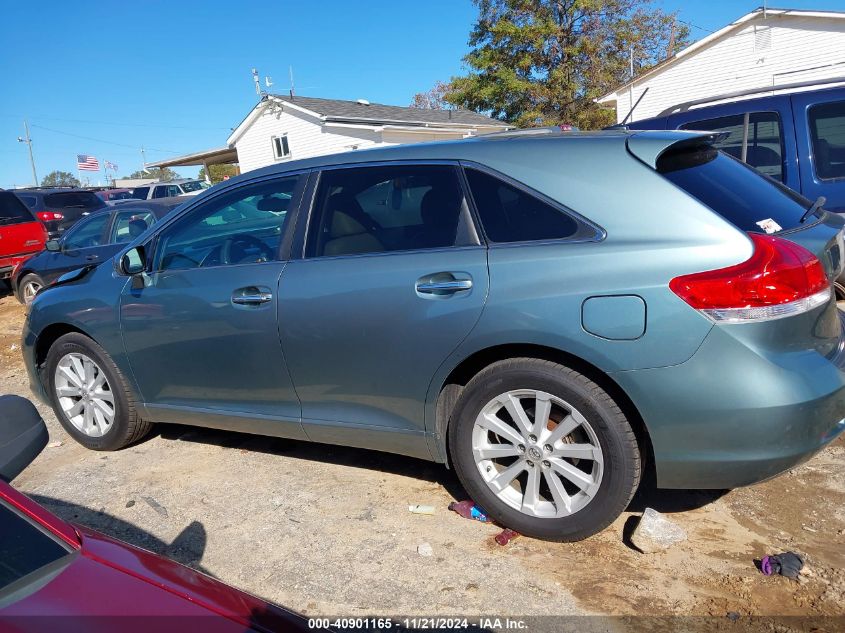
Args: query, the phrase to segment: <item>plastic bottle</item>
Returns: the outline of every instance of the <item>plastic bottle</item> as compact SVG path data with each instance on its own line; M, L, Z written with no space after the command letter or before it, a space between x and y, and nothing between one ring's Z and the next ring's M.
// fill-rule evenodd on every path
M488 521L487 515L470 500L466 500L458 502L453 502L449 504L448 509L455 512L464 518L484 522Z

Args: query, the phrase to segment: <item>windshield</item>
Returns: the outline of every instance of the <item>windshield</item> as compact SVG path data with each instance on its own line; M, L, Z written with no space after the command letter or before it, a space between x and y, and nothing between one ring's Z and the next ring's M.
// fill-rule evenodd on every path
M710 146L697 146L667 152L660 156L657 163L658 171L666 178L681 188L743 231L774 233L799 226L803 214L813 203L773 179L765 176L738 160Z
M191 192L198 191L209 188L211 186L203 181L191 181L182 183L181 184L183 191L187 192Z

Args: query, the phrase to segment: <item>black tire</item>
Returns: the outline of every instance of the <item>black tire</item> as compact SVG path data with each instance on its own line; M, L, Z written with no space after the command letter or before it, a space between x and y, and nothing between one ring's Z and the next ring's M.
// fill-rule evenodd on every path
M467 384L455 406L449 427L449 453L459 479L470 496L493 520L522 534L551 541L578 541L602 531L624 511L638 487L641 475L641 455L635 435L627 419L613 399L598 385L574 370L552 362L528 358L515 358L494 363L480 372ZM472 434L476 418L485 406L501 394L520 389L544 391L570 404L584 416L595 434L602 452L603 468L598 490L587 505L567 516L544 518L529 515L507 504L494 493L481 475L473 457Z
M38 284L40 287L44 287L45 283L36 273L28 273L18 280L18 288L16 296L19 302L26 305L25 294L25 289L28 284L33 282Z
M63 427L77 442L90 449L101 451L114 451L140 440L150 432L152 424L142 419L138 413L135 399L129 388L125 378L104 349L85 335L78 333L69 333L57 339L51 347L47 355L46 369L47 375L47 386L55 415ZM81 353L93 360L104 374L114 398L114 419L110 427L102 436L94 437L87 435L76 428L65 413L60 404L55 382L56 368L62 358L71 353Z

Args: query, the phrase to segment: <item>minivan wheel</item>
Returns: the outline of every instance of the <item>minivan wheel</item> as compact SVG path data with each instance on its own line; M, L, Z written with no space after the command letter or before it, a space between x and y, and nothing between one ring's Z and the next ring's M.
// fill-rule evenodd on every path
M78 442L89 449L98 450L116 450L140 439L150 431L151 424L138 417L134 400L121 373L105 351L91 339L79 333L71 333L58 338L48 352L46 366L49 392L55 414L66 431Z
M34 299L39 290L44 286L43 280L37 275L33 273L28 273L20 281L18 285L18 300L26 305L30 304Z
M635 435L627 419L613 399L597 384L570 368L544 360L520 358L497 362L484 369L469 382L456 403L449 429L450 456L460 480L471 497L492 519L525 535L556 541L578 541L601 531L618 517L635 493L641 474L640 452Z

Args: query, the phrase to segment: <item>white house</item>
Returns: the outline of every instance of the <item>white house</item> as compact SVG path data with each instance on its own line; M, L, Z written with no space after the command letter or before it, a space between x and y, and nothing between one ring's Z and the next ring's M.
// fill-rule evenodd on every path
M622 122L634 104L642 97L628 121L634 121L655 116L673 105L702 98L710 98L731 92L838 78L845 84L845 12L767 9L760 8L747 14L716 32L696 42L603 97L598 102L616 109L617 122Z
M463 110L433 110L373 104L363 100L350 101L294 96L266 95L233 132L227 140L228 147L237 149L237 158L241 172L290 160L372 147L427 141L457 139L507 130L510 126L483 115Z

